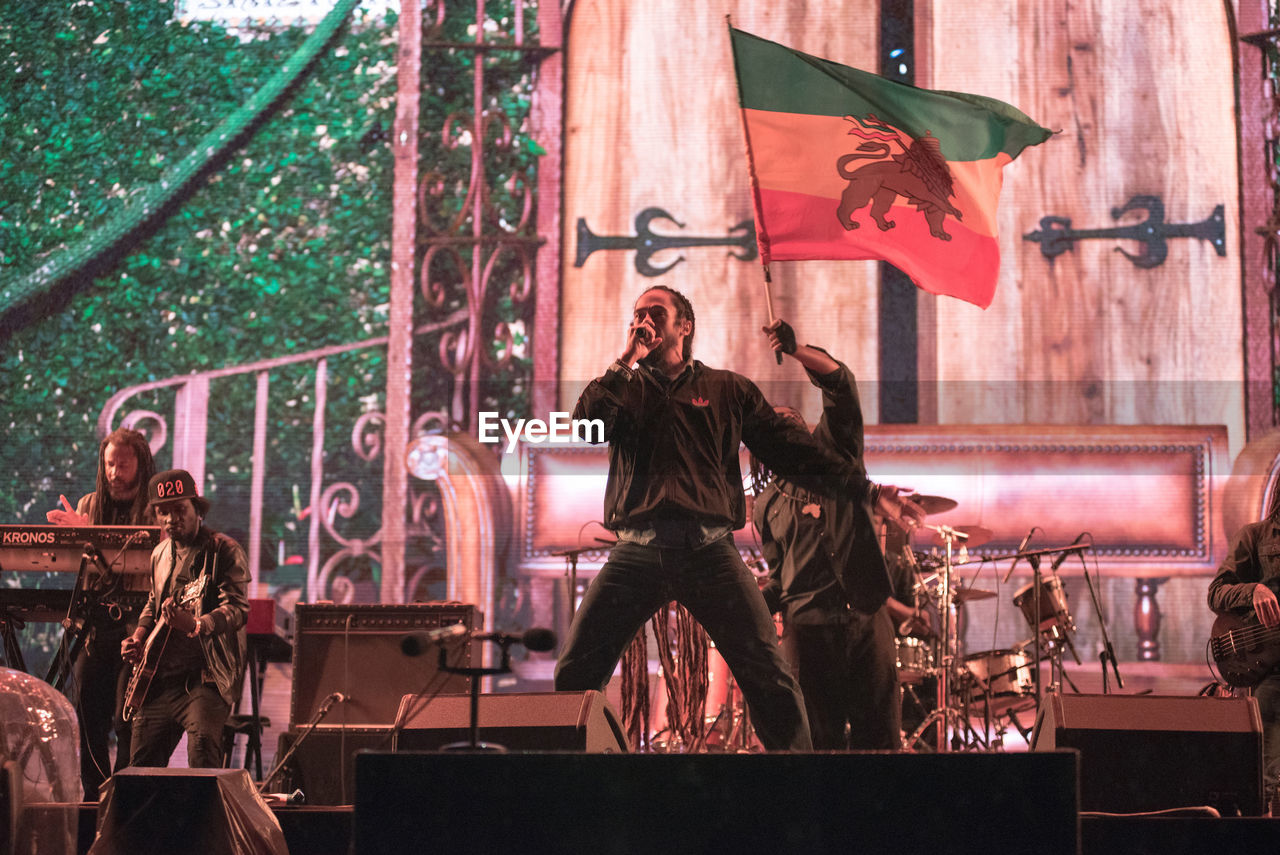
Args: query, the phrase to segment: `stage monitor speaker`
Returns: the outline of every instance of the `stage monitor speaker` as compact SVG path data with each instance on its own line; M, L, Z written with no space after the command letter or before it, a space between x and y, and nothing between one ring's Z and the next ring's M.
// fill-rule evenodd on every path
M292 792L296 789L303 792L306 804L326 806L353 804L355 799L355 756L362 751L390 751L394 741L391 727L368 728L348 727L328 729L315 728L298 744L304 729L291 729L280 734L276 758L282 758L296 744L296 750L286 763L273 787L275 791Z
M502 746L511 751L565 751L599 753L623 753L627 751L627 740L616 713L602 693L595 691L488 694L479 696L478 724L480 741ZM436 750L446 745L468 742L470 736L470 695L440 695L423 704L421 696L406 695L401 702L397 718L396 750Z
M359 754L353 830L355 855L415 855L424 851L522 855L589 852L772 853L998 853L1002 855L1079 855L1074 753L911 754L896 753L626 754L412 752Z
M114 774L105 785L98 815L98 832L89 855L169 855L176 852L198 852L210 855L230 855L249 852L265 855L289 855L281 827L255 788L246 770L130 767Z
M1080 754L1080 801L1082 810L1129 813L1208 805L1226 816L1258 816L1263 812L1261 722L1255 698L1182 697L1141 695L1096 695L1048 693L1043 701L1033 740L1033 750L1077 749Z
M480 629L484 616L475 606L455 603L378 604L296 604L290 725L299 728L311 722L328 696L336 692L346 699L334 705L319 727L354 726L391 726L401 697L411 692L466 692L471 684L468 677L438 672L438 654L434 649L416 657L408 657L400 648L405 635L460 623L473 630ZM471 643L451 645L449 663L463 668L471 665Z

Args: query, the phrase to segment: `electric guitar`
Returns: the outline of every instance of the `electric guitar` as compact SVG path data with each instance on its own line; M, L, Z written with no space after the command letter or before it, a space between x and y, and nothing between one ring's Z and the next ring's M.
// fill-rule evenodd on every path
M1280 627L1265 628L1251 611L1245 618L1229 614L1220 615L1213 624L1208 647L1223 681L1234 687L1255 687L1280 664Z
M145 643L142 658L135 666L126 691L123 708L123 719L127 722L131 720L144 703L173 630L162 613ZM210 576L203 574L179 590L173 599L179 608L203 598Z

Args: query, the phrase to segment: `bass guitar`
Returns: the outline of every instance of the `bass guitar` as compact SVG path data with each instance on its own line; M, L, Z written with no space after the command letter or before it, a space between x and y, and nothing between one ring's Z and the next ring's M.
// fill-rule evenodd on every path
M1229 614L1219 615L1211 629L1211 636L1208 643L1209 651L1223 680L1233 687L1250 688L1256 686L1280 664L1280 627L1265 628L1252 612L1243 617Z
M142 658L136 663L126 691L123 708L123 719L127 722L131 720L144 703L173 631L169 622L162 613L145 643ZM173 599L180 609L203 598L210 576L203 574L179 590Z

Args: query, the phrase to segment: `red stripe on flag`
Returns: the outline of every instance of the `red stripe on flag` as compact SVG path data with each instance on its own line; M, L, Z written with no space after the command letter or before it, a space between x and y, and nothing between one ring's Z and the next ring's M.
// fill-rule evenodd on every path
M865 207L854 212L853 219L860 227L846 231L837 219L838 200L763 188L758 191L757 221L768 236L766 261L823 259L885 260L902 270L921 288L932 293L959 298L985 309L993 300L999 269L999 246L995 238L972 231L950 216L943 220L943 230L952 237L949 241L933 236L923 214L913 206L894 204L885 218L896 225L882 231Z

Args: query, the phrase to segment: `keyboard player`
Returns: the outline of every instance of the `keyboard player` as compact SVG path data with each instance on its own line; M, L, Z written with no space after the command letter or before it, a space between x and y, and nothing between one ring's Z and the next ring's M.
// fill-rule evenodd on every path
M100 785L114 772L128 765L131 726L123 721L123 699L129 676L120 654L121 642L133 632L136 624L127 614L113 619L105 610L93 609L86 619L84 642L72 666L73 684L70 695L79 716L81 739L81 771L85 800L98 801ZM72 511L65 497L59 497L64 507L47 512L48 522L61 525L156 525L147 501L145 486L156 472L151 450L142 433L120 427L100 442L95 490L81 498ZM141 575L122 575L123 585L147 587L148 577ZM112 765L109 748L110 734L114 731L116 738L116 759Z

